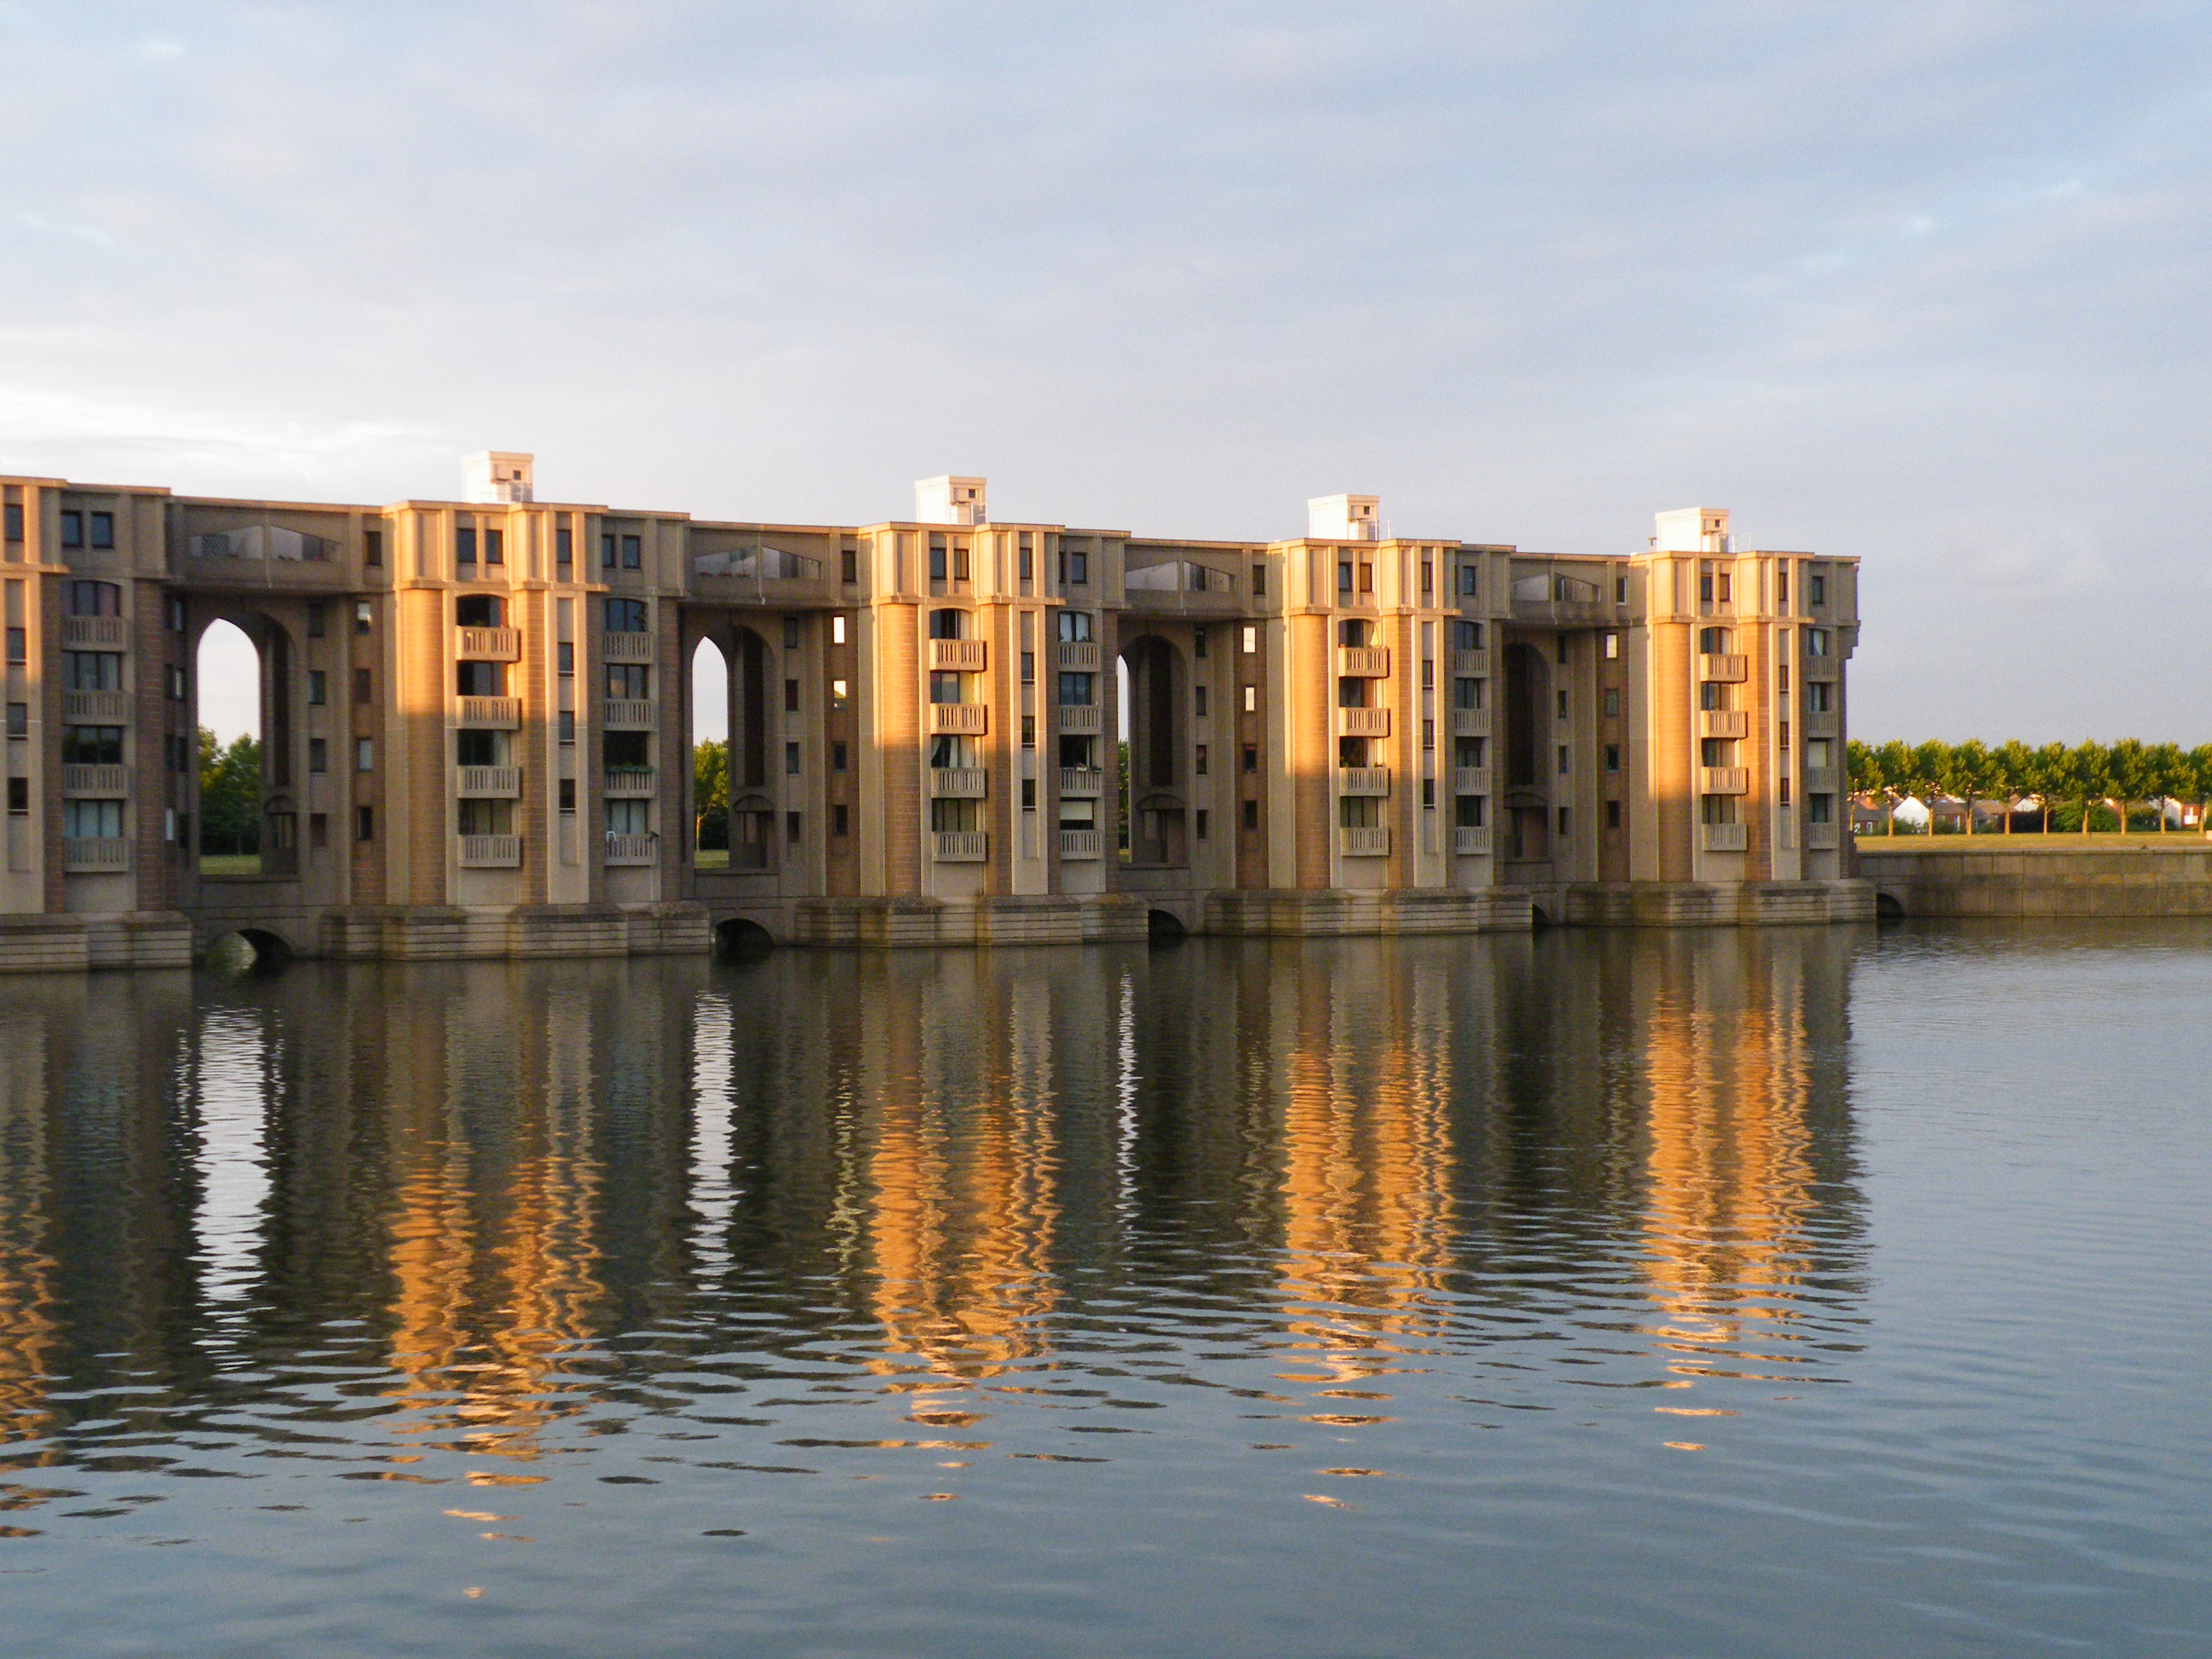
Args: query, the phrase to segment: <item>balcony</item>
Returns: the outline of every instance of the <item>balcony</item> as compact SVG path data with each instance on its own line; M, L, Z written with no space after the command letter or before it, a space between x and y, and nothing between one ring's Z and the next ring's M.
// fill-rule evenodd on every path
M632 834L607 833L604 836L604 864L610 866L643 866L655 864L657 856L657 836L650 832Z
M1059 770L1059 793L1063 797L1095 797L1103 793L1103 771L1086 769L1063 768Z
M1747 825L1740 823L1702 823L1698 825L1700 850L1708 853L1743 853L1747 848Z
M1488 768L1454 768L1451 774L1452 793L1455 795L1487 795L1492 792L1491 775Z
M499 729L516 729L520 724L521 704L520 698L465 696L459 698L459 723L464 726Z
M988 771L981 768L930 768L930 796L934 799L984 799L988 793Z
M1387 857L1390 851L1391 832L1389 827L1340 828L1339 834L1339 851L1344 857Z
M951 640L933 638L929 641L929 667L932 671L951 672L983 672L988 665L988 642L981 640Z
M1829 767L1808 768L1804 769L1802 775L1802 787L1807 793L1832 793L1838 788L1838 778L1836 769Z
M1389 650L1386 647L1354 647L1340 646L1336 651L1336 673L1340 677L1369 678L1388 678L1389 672Z
M119 764L65 764L62 769L63 793L70 796L123 796L128 794L128 768Z
M1832 709L1819 711L1807 710L1802 716L1803 734L1808 737L1820 737L1833 738L1839 735L1839 717L1837 711Z
M1749 769L1739 767L1700 767L1699 771L1699 793L1707 795L1743 795L1749 792Z
M1838 846L1838 825L1833 822L1822 823L1808 823L1804 827L1804 845L1808 850L1833 849Z
M520 630L510 628L465 627L459 629L457 655L461 659L505 661L517 661L520 654Z
M608 632L601 636L601 656L603 661L648 662L653 659L655 635L649 631Z
M1490 826L1457 826L1453 830L1455 854L1471 855L1488 854L1492 849Z
M940 863L981 863L988 859L988 835L981 831L936 831L933 833L934 860Z
M65 838L63 842L63 866L65 872L104 872L127 871L130 867L130 841L121 838Z
M459 864L463 868L516 868L521 865L522 838L517 835L463 835L459 837Z
M1700 738L1742 739L1748 736L1748 711L1739 710L1705 709L1698 711L1698 735Z
M121 690L75 690L64 692L64 719L108 724L123 723L130 719L131 694Z
M1103 857L1101 832L1097 830L1079 830L1063 829L1059 831L1060 856L1064 860L1095 860Z
M1490 671L1490 654L1486 649L1453 650L1450 658L1450 672L1455 677L1486 677Z
M1488 736L1491 731L1491 711L1486 708L1454 708L1450 713L1450 732L1452 736Z
M1350 708L1340 707L1337 710L1337 732L1341 736L1389 737L1390 729L1390 711L1387 708Z
M1058 730L1072 733L1096 733L1102 730L1101 706L1094 705L1060 705L1054 710Z
M654 793L655 774L653 768L616 767L604 769L602 775L603 792L605 795L621 797L650 796Z
M1389 770L1386 768L1340 768L1338 773L1339 794L1348 796L1387 796L1389 793Z
M608 699L604 702L602 719L605 726L610 728L650 727L655 724L656 707L652 700L629 699Z
M1704 682L1742 683L1747 677L1747 658L1741 653L1715 654L1706 653L1698 657L1699 679Z
M121 617L87 617L66 616L61 618L60 641L64 647L94 647L122 648L128 645L127 622Z
M928 731L936 734L982 734L988 732L988 707L980 703L931 703Z
M1101 665L1100 647L1097 641L1061 641L1057 645L1056 665L1059 670L1075 672L1097 672Z
M522 772L520 767L464 765L456 768L456 793L462 797L506 799L518 798L521 793Z

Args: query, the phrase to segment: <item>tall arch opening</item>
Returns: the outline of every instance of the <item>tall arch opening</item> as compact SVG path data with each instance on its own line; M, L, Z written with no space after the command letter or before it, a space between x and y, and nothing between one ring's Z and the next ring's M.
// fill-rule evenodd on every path
M262 653L254 637L234 622L220 618L210 623L199 639L195 664L198 724L191 761L199 781L198 817L190 828L202 875L252 876L263 873L264 812L267 797L263 746L264 672Z
M750 628L738 627L732 633L729 657L729 770L728 867L734 872L763 873L775 868L775 786L771 774L770 738L781 711L773 704L775 658L765 640Z
M731 746L729 743L731 684L727 655L712 638L702 638L693 653L690 739L690 792L695 866L701 870L726 870L730 865Z
M1121 778L1121 858L1132 866L1173 868L1188 865L1182 726L1179 716L1185 695L1185 672L1179 653L1164 638L1146 635L1127 643L1117 661L1117 686L1124 716Z

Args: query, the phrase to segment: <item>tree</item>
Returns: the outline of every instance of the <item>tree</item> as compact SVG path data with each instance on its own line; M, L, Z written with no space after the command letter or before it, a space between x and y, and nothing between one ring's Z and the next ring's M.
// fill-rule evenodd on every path
M1891 799L1887 833L1893 836L1896 830L1895 808L1907 786L1907 781L1912 769L1911 750L1899 740L1893 739L1876 750L1876 760L1881 769L1884 789Z
M1943 781L1949 769L1949 746L1940 740L1928 739L1910 750L1908 770L1909 791L1920 799L1929 812L1928 831L1931 836L1936 833L1935 804L1943 791Z
M2042 806L2042 832L2051 833L2053 808L2070 799L2074 785L2072 757L2066 745L2054 742L2034 750L2027 775Z
M2166 743L2150 746L2146 751L2146 789L2155 799L2158 830L2163 835L2167 830L2166 802L2184 799L2190 783L2191 769L2186 757L2177 744Z
M1989 750L1980 741L1972 739L1949 749L1944 759L1943 787L1963 799L1966 806L1965 830L1970 837L1973 832L1973 808L1976 799L1990 788L1996 771Z
M2136 800L2147 799L2153 793L2148 751L2140 741L2126 738L2112 744L2106 751L2106 776L2118 808L2118 830L2123 837L2127 832L2130 804Z
M2091 739L2069 750L2069 797L2082 803L2081 832L2085 835L2094 833L2094 805L2112 793L2111 753L2104 745Z
M1992 753L1992 762L2002 781L1998 786L2003 791L2008 805L2004 833L2012 833L2013 808L2025 794L2034 793L2032 781L2035 769L2034 751L2021 741L2014 738L2002 744Z
M729 815L729 747L726 741L709 739L693 744L693 801L695 811L695 846L708 848L726 848L728 844Z
M221 745L214 732L202 726L198 732L200 791L200 851L211 854L252 854L258 851L262 801L262 763L258 738L243 733L227 747Z
M2205 810L2208 800L2212 800L2212 744L2191 750L2185 758L2187 763L2189 782L2185 786L2198 810L2198 825L2201 831L2205 829Z

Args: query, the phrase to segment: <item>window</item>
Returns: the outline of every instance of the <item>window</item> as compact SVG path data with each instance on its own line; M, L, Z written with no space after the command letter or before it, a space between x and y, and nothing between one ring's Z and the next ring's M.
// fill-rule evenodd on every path
M1620 653L1620 634L1613 632L1603 635L1603 657L1609 660L1618 659Z
M563 641L556 642L556 672L562 676L573 676L574 672L574 647L572 641Z
M1824 769L1831 765L1832 750L1831 740L1824 738L1809 739L1806 744L1805 765L1809 769ZM1786 742L1786 722L1784 732Z
M1789 602L1790 586L1789 568L1786 563L1777 566L1776 572L1776 594L1778 608L1786 612Z
M6 735L11 738L27 737L27 702L9 702L6 712Z
M966 540L958 540L953 544L953 579L957 581L967 581L971 579L970 545Z
M1018 578L1023 583L1032 581L1034 574L1034 539L1031 532L1022 532L1018 534Z
M1255 563L1251 568L1251 592L1255 597L1264 597L1266 591L1266 566Z
M1249 655L1257 652L1257 627L1247 625L1243 631L1243 652Z
M605 801L605 833L610 836L643 836L651 834L649 802L642 799L618 799Z
M801 744L796 741L787 741L784 746L785 771L787 775L798 775L801 770Z
M186 612L183 599L173 597L167 601L167 617L170 631L181 634L186 630Z
M1338 684L1338 707L1342 708L1363 708L1366 706L1367 684L1364 678L1347 676L1340 678Z
M1557 709L1557 717L1561 720L1568 719L1569 713L1569 693L1564 687L1556 692Z
M574 713L571 710L560 710L557 714L556 726L557 741L562 744L573 745L575 741Z
M1424 558L1420 564L1419 592L1425 599L1430 598L1433 592L1433 565L1431 561Z
M1779 805L1786 807L1791 804L1791 780L1786 775L1778 778L1777 781L1777 799Z
M384 544L383 532L380 528L366 528L363 532L363 561L365 565L372 568L381 567L384 562Z
M461 696L494 697L503 696L506 692L505 664L488 661L465 660L457 664L457 691Z
M1352 566L1349 561L1340 561L1338 565L1337 586L1339 593L1347 595L1352 592Z
M488 527L483 532L483 562L488 565L503 564L503 530Z
M858 549L851 547L841 549L841 580L846 584L857 584L859 579L858 562Z
M1025 749L1033 749L1036 745L1036 716L1026 714L1021 717L1019 744Z
M123 836L123 803L119 800L71 800L64 801L64 835L68 839L120 839Z
M964 700L963 676L955 672L933 672L930 678L930 701L934 704L957 704Z
M1831 793L1809 793L1806 799L1808 821L1816 823L1833 823L1833 810L1834 796Z
M1021 805L1025 810L1034 810L1037 805L1036 780L1026 778L1021 781Z
M1714 578L1710 571L1700 572L1698 581L1698 596L1701 603L1711 603L1715 598Z
M1602 694L1602 711L1605 716L1611 718L1617 717L1620 714L1620 693L1619 688L1607 688Z
M1563 666L1568 663L1568 636L1562 633L1555 636L1555 662Z
M1826 597L1826 578L1824 574L1815 574L1808 576L1808 599L1811 605L1817 607L1825 605Z
M1699 689L1699 706L1701 709L1717 710L1726 707L1724 694L1725 687L1720 683L1708 681L1701 684Z
M185 670L181 665L171 665L166 668L167 692L170 701L181 702L186 700L187 686Z
M1255 775L1259 769L1259 752L1256 745L1243 745L1242 751L1242 770L1248 775Z
M617 538L613 532L602 532L600 539L601 565L603 569L613 569L617 568Z
M1562 842L1570 839L1571 808L1561 806L1557 809L1558 836Z
M1093 616L1089 611L1064 610L1058 613L1058 638L1064 642L1085 642L1093 640Z
M848 619L844 614L839 612L831 617L831 645L842 646L847 643L847 635Z
M799 708L799 681L796 678L787 678L784 684L783 705L785 712L797 712Z
M1481 708L1480 681L1471 678L1455 678L1453 684L1454 707L1459 709L1472 710Z
M356 739L355 754L355 770L360 773L367 773L374 770L374 739L366 737Z
M830 744L831 771L842 773L848 769L848 747L845 742L838 741Z
M1482 648L1482 626L1480 623L1464 620L1455 620L1451 624L1451 643L1454 650L1474 650Z
M1804 684L1805 706L1808 713L1828 712L1831 708L1831 685L1825 682L1808 682Z
M83 545L83 526L82 512L76 510L65 510L60 513L61 545L65 549L78 549Z
M9 503L4 509L4 540L12 543L21 543L25 538L23 507L18 503Z
M800 621L796 616L786 616L782 623L783 647L787 651L796 651L800 646Z
M641 664L608 664L605 669L606 697L611 700L644 700L650 696L648 667Z
M327 848L329 841L329 823L327 813L311 813L309 819L309 843L312 850L323 850Z
M1462 599L1473 599L1478 596L1479 589L1478 566L1473 563L1463 563L1459 568L1457 592Z
M478 729L463 729L455 733L456 763L462 766L494 766L504 763L500 732Z
M118 726L64 726L63 732L62 758L64 764L93 765L118 765L123 763L123 729Z
M1031 651L1022 651L1020 654L1020 683L1024 685L1034 685L1036 675L1036 653Z
M648 628L646 602L635 599L610 597L605 600L604 618L605 633L645 633Z
M1607 827L1610 830L1619 830L1622 825L1622 803L1617 799L1607 800Z
M28 790L28 779L22 777L10 777L7 781L8 809L11 815L27 815L29 810Z
M456 603L456 625L466 628L494 628L501 625L501 604L498 596L488 594L470 594L460 597Z
M1807 658L1820 658L1829 655L1830 635L1827 629L1809 628L1803 630L1804 651Z
M831 831L834 837L844 837L849 833L849 817L848 805L838 803L831 807Z
M1435 663L1433 659L1424 658L1421 665L1420 689L1425 692L1433 690L1435 687Z
M118 653L66 652L63 653L63 682L65 690L120 690L124 657ZM10 630L11 660L22 660L15 653L13 635L21 630Z
M310 638L322 638L327 635L327 605L321 604L310 604L307 608L307 635Z
M1195 838L1201 841L1207 839L1209 832L1209 814L1207 809L1197 809L1194 813L1194 831Z
M1088 672L1064 672L1059 674L1058 702L1064 707L1088 707L1092 704L1095 676Z
M1358 592L1370 595L1375 591L1374 574L1374 566L1370 562L1362 562L1358 568Z
M1480 828L1485 824L1486 798L1480 795L1462 795L1455 798L1454 827L1463 828Z
M311 738L308 741L308 769L311 774L326 773L327 769L327 740L322 738Z
M555 556L556 567L574 565L574 539L572 529L564 522L555 530Z
M1726 629L1717 628L1705 628L1699 630L1699 653L1709 655L1726 654L1728 647Z
M64 585L65 610L68 615L83 617L115 617L119 615L120 587L113 583L88 580L73 580ZM320 608L310 606L311 628L314 611Z
M948 550L946 538L940 534L932 533L928 542L928 577L932 581L941 582L948 578Z
M1486 740L1480 738L1460 738L1455 740L1454 765L1458 768L1477 769L1483 766Z
M934 640L957 641L963 638L966 613L957 608L942 608L931 611L929 615L928 629L929 637Z
M641 569L641 537L635 534L625 534L621 538L622 555L622 568L628 570Z
M1248 831L1256 831L1259 827L1259 804L1256 799L1246 799L1242 804L1242 817L1243 828Z
M1629 598L1629 579L1626 576L1619 576L1615 578L1614 591L1615 605L1627 605Z
M1194 629L1194 658L1203 659L1207 656L1208 631L1206 628L1200 626Z
M364 805L356 806L355 817L355 839L356 842L368 842L374 839L374 810L373 806Z
M1248 714L1256 713L1256 686L1249 684L1243 687L1243 711Z
M1422 722L1422 748L1424 751L1434 751L1436 731L1434 719L1425 719Z
M833 710L843 710L849 705L849 682L843 678L833 678L830 683L830 706Z
M1208 688L1202 684L1194 688L1194 715L1199 718L1205 718L1208 713Z
M1060 556L1060 582L1066 586L1085 586L1088 581L1088 556L1085 549L1063 547Z
M1194 775L1206 776L1208 771L1208 745L1202 744L1194 746Z
M1709 768L1723 767L1729 764L1731 760L1729 750L1732 745L1729 740L1707 738L1700 741L1700 765Z
M477 532L471 520L463 519L457 523L455 532L455 556L457 563L474 564L477 560Z
M1607 744L1604 750L1604 762L1605 770L1609 773L1618 773L1621 770L1620 746L1617 744Z
M1565 775L1570 772L1570 748L1566 745L1559 745L1557 751L1558 763L1557 770L1559 775Z

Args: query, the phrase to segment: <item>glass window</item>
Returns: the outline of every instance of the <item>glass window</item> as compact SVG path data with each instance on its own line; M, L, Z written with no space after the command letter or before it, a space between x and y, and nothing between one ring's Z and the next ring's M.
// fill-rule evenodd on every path
M605 601L605 631L611 633L640 633L647 631L647 608L645 602L632 599L609 597Z
M82 511L65 510L60 513L61 545L65 549L81 548L83 544L83 522Z
M62 758L64 764L91 765L118 765L123 763L123 729L118 726L64 726L63 732Z
M75 580L65 584L64 592L67 614L88 617L92 616L113 617L119 615L120 587L117 584L89 580Z
M641 536L627 533L622 537L622 568L634 570L641 568Z
M66 690L120 690L124 659L119 653L66 652L63 653L64 686Z
M955 641L963 638L966 612L957 608L939 608L929 613L929 637L939 640Z
M1058 702L1061 707L1089 707L1093 703L1095 676L1091 673L1063 672L1059 676Z
M1058 616L1058 635L1060 641L1066 642L1085 642L1093 640L1093 616L1085 611L1062 610Z

